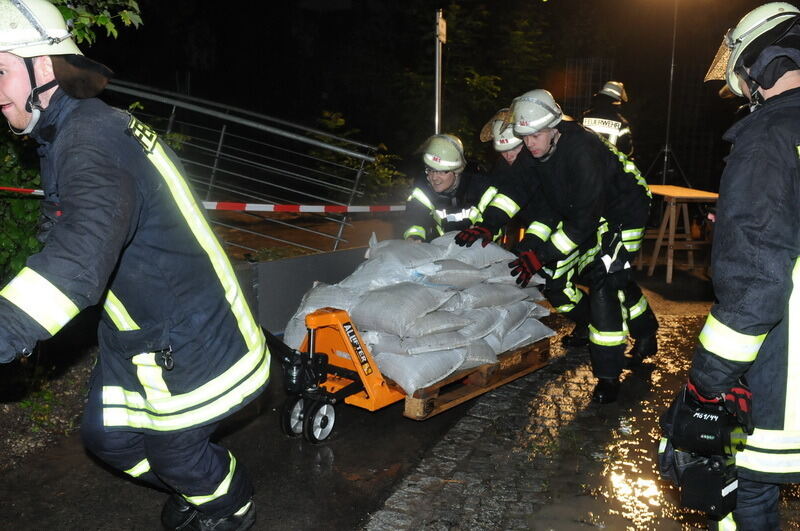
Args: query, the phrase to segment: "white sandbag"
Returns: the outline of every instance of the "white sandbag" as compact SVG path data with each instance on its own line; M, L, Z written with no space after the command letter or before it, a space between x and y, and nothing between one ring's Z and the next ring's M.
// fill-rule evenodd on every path
M522 300L502 307L503 317L501 321L495 329L491 331L499 338L504 338L508 332L515 329L521 325L524 320L528 317L533 308L537 304Z
M401 266L396 263L387 263L384 258L376 258L364 262L359 265L354 272L338 283L339 286L354 290L362 293L368 291L412 280L412 270Z
M314 285L303 297L297 309L284 329L284 342L292 348L297 349L302 341L306 334L305 321L305 315L321 308L329 307L341 309L350 312L354 306L358 304L361 296L357 291L336 285L330 285L319 282Z
M545 298L537 287L529 285L528 287L520 289L525 295L525 299L536 302L544 300Z
M382 374L389 378L396 383L410 396L418 389L427 387L442 380L451 374L462 365L466 356L466 350L462 348L412 355L383 352L375 354L374 358Z
M435 239L431 243L432 245L442 247L444 251L440 259L454 259L474 266L478 268L483 268L488 266L497 262L513 260L516 256L493 242L484 247L478 242L469 247L461 247L456 244L454 238L457 232L449 232Z
M516 278L510 274L511 270L508 266L508 262L496 262L483 269L483 270L487 276L486 283L508 284L515 285L516 283Z
M468 318L454 314L453 312L439 311L433 311L416 319L407 329L406 334L407 337L418 337L437 333L457 331L470 324L471 322Z
M378 352L394 352L398 353L402 352L401 343L401 338L397 335L375 330L368 330L366 331L360 331L361 337L367 345L371 353Z
M307 330L305 326L305 316L293 316L287 324L284 331L282 341L288 346L293 349L299 349L300 346L307 333Z
M551 314L551 309L548 307L541 304L535 303L533 307L529 316L534 318L539 319L546 316Z
M454 289L462 289L482 282L488 278L486 273L482 270L470 265L457 260L447 259L435 261L417 268L416 272L420 274L425 283L444 286Z
M503 351L508 351L534 343L542 339L555 335L554 331L536 319L527 318L520 326L506 334L502 341L502 347Z
M406 268L412 268L424 264L432 262L441 258L443 254L443 249L439 246L433 246L428 243L422 242L415 242L408 240L392 239L394 240L385 240L369 247L368 256L370 260L381 259L386 265L395 265Z
M501 307L488 307L483 308L464 310L454 314L467 319L471 322L458 332L471 341L476 341L490 333L496 328L501 325L505 315Z
M402 350L412 355L427 352L465 347L470 341L458 332L444 332L418 337L407 337L402 339L401 344Z
M496 363L497 361L497 355L492 347L483 339L471 342L467 347L465 360L459 369L467 369L476 367L482 365Z
M459 292L461 297L460 304L463 309L487 307L492 306L503 306L526 298L526 294L520 289L515 286L511 286L502 284L488 284L482 283Z
M412 282L403 282L398 284L384 287L365 293L359 304L352 310L351 315L359 329L384 331L393 333L399 336L404 336L408 328L419 317L439 308L446 301L453 296L453 292L445 292L426 287Z

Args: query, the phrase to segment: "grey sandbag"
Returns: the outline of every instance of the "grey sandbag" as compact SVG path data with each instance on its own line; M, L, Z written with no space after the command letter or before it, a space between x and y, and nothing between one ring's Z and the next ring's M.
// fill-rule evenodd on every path
M466 317L457 315L452 312L440 311L433 311L416 319L406 330L406 337L417 337L444 332L458 331L472 322Z
M358 306L354 308L351 314L359 329L378 330L393 333L401 337L405 335L408 328L419 317L439 308L446 301L453 296L453 292L446 292L429 288L413 282L402 282L398 284L377 289L364 294Z
M466 356L466 350L461 348L411 355L386 352L380 352L373 356L382 374L389 378L396 383L410 396L418 389L424 388L440 381L450 375L463 364Z
M486 272L473 266L457 260L449 259L437 260L429 264L423 265L415 269L415 272L421 275L423 282L436 285L445 286L454 289L463 289L482 282L488 278Z
M479 340L470 342L467 347L465 361L459 369L467 369L477 367L481 365L497 363L497 355L487 341L483 339Z

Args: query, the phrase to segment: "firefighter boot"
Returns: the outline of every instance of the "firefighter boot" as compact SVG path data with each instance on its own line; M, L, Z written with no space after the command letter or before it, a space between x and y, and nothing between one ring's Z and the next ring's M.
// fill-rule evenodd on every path
M589 341L589 332L588 325L576 323L576 324L572 332L561 339L561 343L564 348L579 348L588 345Z
M195 507L187 502L181 495L174 493L167 499L162 509L161 518L164 529L171 531L185 529L190 522L197 517L199 513Z
M629 368L640 366L644 359L655 354L657 350L657 342L656 333L635 340L634 345L628 353L627 366Z
M616 401L621 385L618 378L599 378L597 384L594 389L592 397L592 401L596 403L603 404L611 403Z
M198 517L194 519L184 528L188 531L244 531L249 529L254 525L256 518L256 512L254 503L251 499L244 506L234 513L226 516L218 517L210 517L198 512Z

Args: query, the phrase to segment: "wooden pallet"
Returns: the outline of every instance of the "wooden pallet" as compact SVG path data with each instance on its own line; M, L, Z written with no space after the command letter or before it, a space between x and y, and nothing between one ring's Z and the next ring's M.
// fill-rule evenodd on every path
M532 372L546 365L549 359L549 338L545 338L533 344L499 355L498 362L456 372L447 378L433 385L416 391L413 395L405 398L404 416L416 420L424 420Z

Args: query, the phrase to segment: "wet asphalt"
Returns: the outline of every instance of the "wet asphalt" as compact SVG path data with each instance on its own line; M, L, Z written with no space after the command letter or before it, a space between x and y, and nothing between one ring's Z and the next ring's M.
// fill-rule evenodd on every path
M619 401L602 407L589 401L594 384L586 350L565 352L554 337L548 366L421 423L403 417L400 403L372 413L348 405L338 406L334 434L317 446L281 433L278 414L285 396L278 364L273 362L272 383L262 398L224 426L218 438L247 468L256 487L257 529L297 530L480 529L694 529L703 525L702 516L676 508L676 492L654 474L658 417L684 379L694 341L713 298L710 283L701 275L676 272L672 285L665 284L658 268L653 277L637 274L659 318L659 353L634 370L626 371ZM0 530L156 530L165 494L137 484L107 470L85 453L75 433L57 446L28 458L0 480ZM782 505L786 527L800 526L800 492L787 487ZM550 321L560 336L570 330L565 320L556 316Z

